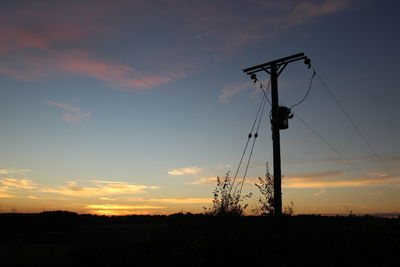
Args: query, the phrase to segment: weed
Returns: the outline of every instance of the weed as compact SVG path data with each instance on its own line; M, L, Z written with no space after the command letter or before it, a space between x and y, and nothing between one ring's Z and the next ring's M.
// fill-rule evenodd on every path
M260 195L258 202L260 205L260 208L253 210L257 213L261 215L266 215L273 214L274 210L274 183L273 178L270 173L269 171L268 162L266 165L266 173L265 177L258 177L259 183L255 183L255 185L259 190L262 195L261 197Z
M240 216L244 215L244 212L248 205L247 203L243 205L242 202L246 199L251 197L252 195L251 193L242 197L236 190L232 190L234 185L234 181L229 176L229 170L224 178L217 177L217 184L215 189L213 192L213 205L211 209L206 213L211 215L220 216Z

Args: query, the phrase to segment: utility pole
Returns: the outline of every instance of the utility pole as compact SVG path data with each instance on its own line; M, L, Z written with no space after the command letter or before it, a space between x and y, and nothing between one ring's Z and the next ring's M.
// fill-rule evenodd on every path
M287 129L288 127L288 120L293 117L289 108L283 106L279 106L278 89L278 77L289 63L301 60L309 67L311 62L309 58L304 55L304 53L301 53L282 58L258 65L247 68L243 70L246 74L251 75L251 79L257 82L256 72L265 71L270 75L271 83L271 100L272 108L271 106L272 113L271 123L273 146L273 166L274 188L274 215L278 217L282 216L282 201L281 178L282 178L281 171L280 135L280 130Z

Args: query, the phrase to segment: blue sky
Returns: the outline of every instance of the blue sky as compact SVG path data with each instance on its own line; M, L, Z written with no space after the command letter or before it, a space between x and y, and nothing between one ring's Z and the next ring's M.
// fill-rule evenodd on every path
M0 79L1 83L0 120L2 126L0 168L0 211L5 212L15 209L23 212L62 209L101 214L166 213L181 211L201 211L203 206L209 207L216 176L224 176L227 170L234 171L262 96L241 69L300 52L311 58L313 65L380 156L391 173L384 169L330 97L319 80L315 78L309 98L293 110L299 115L366 175L362 176L353 167L343 161L296 118L290 121L290 129L281 132L285 203L294 202L296 213L390 212L398 211L400 146L399 142L398 103L399 21L397 16L399 5L396 1L313 0L303 1L175 1L34 1L5 1L1 3ZM312 72L299 62L288 66L279 78L280 99L290 106L304 96ZM257 191L252 184L255 178L264 175L265 161L273 162L269 122L264 119L253 158L245 191ZM258 78L266 83L269 77L260 73Z

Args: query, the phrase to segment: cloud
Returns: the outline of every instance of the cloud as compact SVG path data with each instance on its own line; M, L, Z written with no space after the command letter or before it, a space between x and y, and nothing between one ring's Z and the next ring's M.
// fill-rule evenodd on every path
M106 1L96 2L95 6L91 2L70 0L59 3L37 0L34 5L29 2L14 1L2 7L0 11L0 54L2 58L0 65L0 73L18 79L31 81L70 75L79 75L93 78L107 83L113 87L131 91L139 91L168 84L192 74L194 70L203 69L218 61L236 54L244 47L266 40L279 33L293 27L307 23L318 17L338 12L351 6L354 1L348 0L328 0L322 1L298 0L284 0L280 1L268 0L235 1L223 0L217 2L197 0L188 1L172 0L167 2L138 0L134 1L118 1L111 4ZM148 28L158 29L149 37ZM76 121L71 115L67 120ZM231 93L226 91L228 98ZM118 49L114 48L117 42Z
M210 198L162 198L158 199L148 199L143 201L152 202L157 202L173 204L191 204L208 203L212 201L212 199Z
M190 174L190 175L197 174L202 170L201 168L194 166L189 166L191 167L186 167L178 169L170 169L168 172L168 174L175 176Z
M88 52L81 49L60 52L50 49L43 52L41 56L33 55L27 56L16 55L12 63L6 65L0 66L0 73L8 75L21 80L32 81L45 78L52 78L62 76L80 75L98 79L106 82L113 87L123 89L129 91L139 91L164 85L185 77L191 72L190 68L179 67L179 62L176 62L176 66L153 72L140 71L129 65L116 63L111 60L100 60L95 58Z
M1 186L0 187L0 198L14 198L15 196L8 193L7 194L8 188L9 187Z
M31 171L32 170L16 169L0 169L0 175L18 174L23 174Z
M318 197L321 195L325 193L325 189L320 189L320 190L312 194L315 196Z
M215 176L211 177L204 177L191 182L188 184L197 185L214 185L214 187L217 183L217 177ZM244 186L253 185L254 185L254 183L258 182L258 179L253 177L246 177L245 181L244 182ZM243 179L242 177L237 177L235 184L235 185L241 183ZM219 177L222 179L224 178ZM232 180L232 177L231 178Z
M293 26L302 24L310 20L324 15L331 14L346 8L349 7L352 1L350 0L326 0L321 2L313 1L301 1L296 5L295 5L292 13L288 20L288 26Z
M26 179L21 179L7 178L3 178L0 182L3 186L21 189L32 189L36 187L36 185L31 182L33 181Z
M82 112L79 107L75 107L64 103L49 101L44 102L48 105L54 106L62 109L66 111L71 112L69 113L63 114L63 119L68 123L79 123L83 120L87 120L91 118L91 116L92 116L90 112Z
M15 198L16 196L9 194L5 193L1 193L0 191L0 198Z
M43 199L41 198L36 196L30 195L31 196L27 196L24 198L31 199L36 199L34 200L39 199Z
M143 193L147 189L157 189L157 186L150 186L133 184L124 182L106 181L101 181L93 180L89 181L94 185L92 186L79 186L76 181L69 181L66 186L47 187L42 189L43 192L52 193L71 196L78 197L84 197L88 198L93 197L101 197L111 195L119 195L134 194Z
M346 180L342 179L334 180L319 180L303 178L297 178L287 178L282 180L284 188L337 188L360 187L366 187L375 186L392 185L398 183L397 178L382 178L360 179L356 179Z
M309 180L321 179L322 178L339 176L344 174L346 172L339 170L335 171L329 171L313 173L304 174L300 174L293 176L289 176L288 179L304 179L302 178Z
M118 199L116 198L100 197L99 199L109 201L118 201Z
M216 185L217 179L217 177L205 177L201 178L190 183L190 184L197 185L203 184L212 185Z
M249 82L235 83L227 85L222 88L221 93L219 97L220 100L226 100L231 97L241 92L250 88L254 88L251 81Z
M348 162L338 157L324 157L326 158L310 159L311 160L301 158L301 159L290 160L287 164L310 164L329 163L333 163L348 164ZM379 159L374 156L368 156L370 157L351 158L347 159L350 161L354 163L354 162L361 163L367 162L371 163L378 162L380 163L380 159ZM398 165L394 165L394 163L400 163L400 157L396 156L380 156L381 160L388 165L393 164L395 168Z
M96 204L94 205L90 205L86 206L86 208L91 209L95 209L114 210L131 210L150 209L160 209L165 208L160 206L144 205L120 205L108 204L104 204L100 205Z
M314 173L285 177L281 180L284 188L318 188L322 189L327 188L335 188L358 187L380 186L387 185L393 185L398 184L398 178L389 176L384 174L370 173L375 177L367 178L349 179L343 178L339 178L345 173L342 171L328 171L326 172ZM318 195L324 193L322 192L316 194Z

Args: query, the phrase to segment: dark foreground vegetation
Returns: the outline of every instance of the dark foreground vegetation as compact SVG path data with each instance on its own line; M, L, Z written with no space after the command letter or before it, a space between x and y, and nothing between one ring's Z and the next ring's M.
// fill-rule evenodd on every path
M361 217L351 216L342 217L310 216L287 216L278 221L268 216L254 217L222 217L202 215L180 214L165 216L131 216L109 217L77 214L69 212L46 212L38 214L0 214L0 266L208 266L330 266L400 266L400 219L388 219L365 216Z

